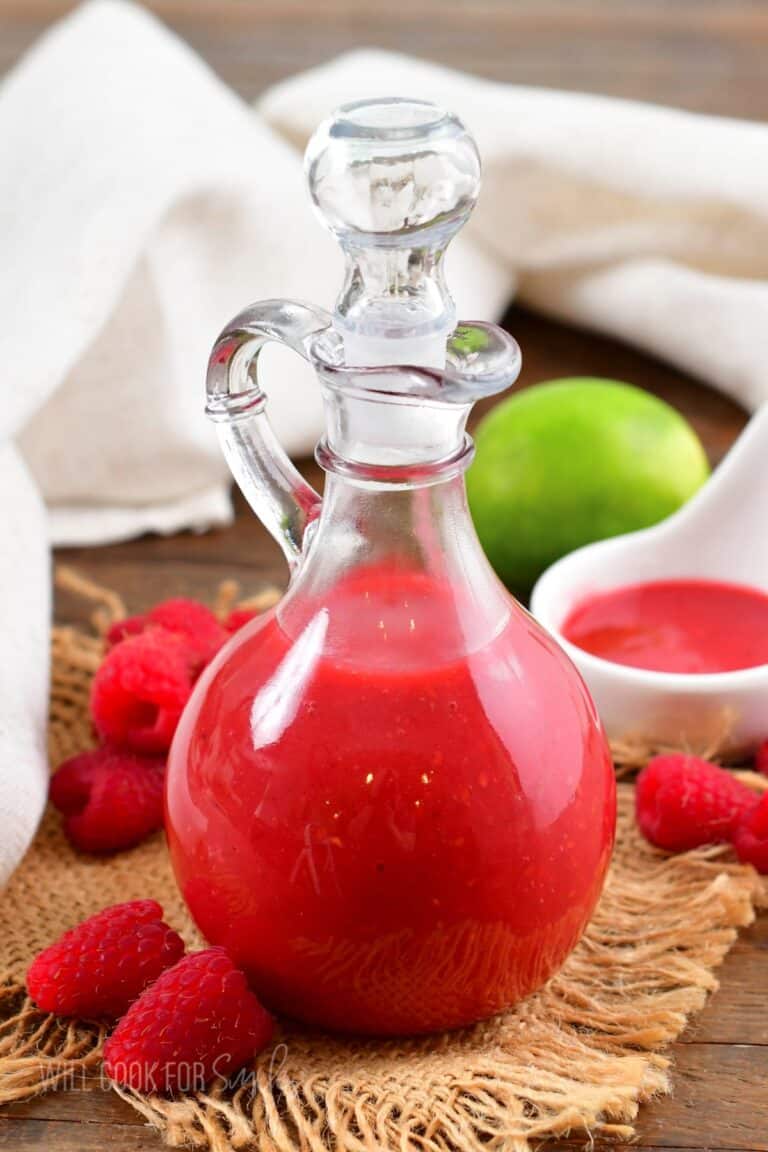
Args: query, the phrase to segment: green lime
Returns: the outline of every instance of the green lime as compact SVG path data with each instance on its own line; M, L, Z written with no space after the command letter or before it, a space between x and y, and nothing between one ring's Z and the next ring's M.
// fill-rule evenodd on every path
M586 543L650 526L674 512L703 484L709 473L707 458L695 432L678 412L651 394L624 383L593 378L573 378L549 382L524 390L496 406L475 429L476 457L467 477L470 505L477 532L489 558L502 580L520 594L528 592L544 569L560 557Z

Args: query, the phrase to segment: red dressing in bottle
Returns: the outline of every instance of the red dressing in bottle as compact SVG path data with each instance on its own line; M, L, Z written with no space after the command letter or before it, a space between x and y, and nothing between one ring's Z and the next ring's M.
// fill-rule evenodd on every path
M584 930L600 891L613 840L614 784L610 758L577 673L528 616L516 612L492 642L459 656L455 591L424 573L384 565L353 570L316 608L307 604L306 624L296 642L273 617L246 628L194 697L180 724L169 767L168 836L180 889L207 939L225 946L272 1008L324 1027L375 1033L421 1032L470 1022L498 1011L533 990L559 967Z

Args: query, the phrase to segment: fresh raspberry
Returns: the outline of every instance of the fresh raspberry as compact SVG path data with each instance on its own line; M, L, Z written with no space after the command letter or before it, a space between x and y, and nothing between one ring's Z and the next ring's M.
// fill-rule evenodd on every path
M205 605L192 599L184 598L176 598L164 601L155 606L148 614L146 619L148 624L160 627L185 638L191 651L199 663L201 667L208 663L228 638L228 633L210 609Z
M123 641L108 651L93 680L90 701L92 719L99 734L105 741L146 754L165 753L169 748L179 719L191 692L195 676L195 670L184 639L157 626Z
M752 864L760 873L768 874L768 791L758 800L754 800L751 808L738 822L734 830L732 840L738 858L743 862Z
M146 627L146 616L142 615L133 615L122 619L113 623L107 632L105 637L108 648L112 647L126 639L130 636L137 635L144 631Z
M208 663L228 638L228 632L208 607L200 602L189 598L174 598L159 603L146 614L131 616L115 623L109 630L106 637L108 646L113 647L129 637L153 628L161 628L184 639L192 660L198 672Z
M215 1076L226 1077L251 1061L255 1054L267 1045L273 1033L273 1020L248 987L244 974L235 968L223 948L215 947L186 956L157 980L131 1007L105 1045L104 1064L107 1074L118 1083L144 1093L201 1090Z
M755 767L757 771L768 776L768 740L766 740L758 748L755 758Z
M50 783L50 801L64 816L63 829L73 845L81 851L95 853L110 853L131 847L163 825L164 764L162 760L139 756L123 749L105 746L73 757L61 764Z
M754 796L747 787L722 768L695 757L681 754L654 757L638 776L635 795L637 822L644 836L656 846L672 851L684 851L704 844L729 840L737 821L754 803Z
M232 633L236 632L242 627L249 623L259 615L259 612L253 609L241 608L236 608L231 611L224 621L224 627L228 633Z
M175 964L184 953L184 945L180 936L162 921L162 907L154 900L138 900L108 907L65 933L35 958L27 973L27 988L30 996L41 1010L61 1015L88 1018L116 1018L123 1014L139 995L166 969Z

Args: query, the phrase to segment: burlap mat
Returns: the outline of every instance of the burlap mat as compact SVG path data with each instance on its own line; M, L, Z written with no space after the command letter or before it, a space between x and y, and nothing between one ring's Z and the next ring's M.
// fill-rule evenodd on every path
M285 1028L276 1049L261 1056L252 1072L232 1085L216 1084L206 1093L175 1100L124 1095L173 1145L185 1143L222 1152L254 1146L264 1152L416 1152L468 1152L488 1146L506 1150L526 1150L529 1140L572 1132L631 1137L639 1103L670 1088L668 1059L660 1054L717 986L713 972L735 940L737 928L751 922L765 891L753 870L733 863L723 849L709 849L665 859L637 835L632 816L632 785L620 783L618 841L607 888L589 930L561 972L541 991L512 1012L463 1032L400 1042L360 1042ZM38 1012L23 993L24 973L31 957L67 927L113 902L155 896L191 946L200 944L174 885L162 836L108 860L75 855L60 832L58 817L49 811L35 843L0 900L0 1102L19 1100L53 1087L63 1088L99 1067L101 1032L95 1025L59 1022ZM52 764L90 744L87 702L90 679L101 657L101 640L71 629L56 629L53 636L53 686L49 738ZM124 610L116 596L81 587L102 600L102 616L117 616Z

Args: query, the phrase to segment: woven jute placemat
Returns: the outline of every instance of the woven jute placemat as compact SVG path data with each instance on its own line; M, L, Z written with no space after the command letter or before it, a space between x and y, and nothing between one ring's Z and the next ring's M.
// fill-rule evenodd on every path
M713 972L766 895L754 871L734 863L723 849L708 849L668 858L652 849L636 832L632 815L632 784L619 783L617 843L607 888L587 933L560 973L542 990L513 1011L465 1031L412 1040L364 1043L285 1027L275 1046L230 1084L216 1083L207 1091L173 1100L122 1093L172 1145L188 1144L221 1152L252 1147L267 1152L470 1152L490 1146L515 1152L544 1137L569 1133L606 1134L629 1139L640 1103L670 1088L669 1060L662 1053L718 984ZM103 1030L86 1022L62 1022L38 1012L24 993L24 973L32 956L65 929L112 902L154 896L192 948L202 943L185 911L172 876L164 841L159 835L131 851L104 860L75 854L63 837L56 814L48 812L33 846L0 899L0 1103L20 1100L53 1088L62 1089L98 1073ZM103 652L100 638L69 628L53 632L53 679L49 740L52 765L91 743L87 706L90 681ZM84 585L80 589L101 601L101 622L124 611L116 596Z

